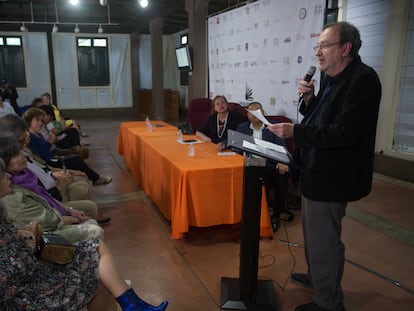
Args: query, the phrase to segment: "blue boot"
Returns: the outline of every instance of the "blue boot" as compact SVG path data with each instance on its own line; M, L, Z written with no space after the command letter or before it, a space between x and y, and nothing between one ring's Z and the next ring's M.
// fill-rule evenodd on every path
M116 298L117 301L121 307L123 311L163 311L167 308L168 302L166 301L162 302L159 306L153 306L148 303L144 301L135 293L133 289L130 288L120 296Z

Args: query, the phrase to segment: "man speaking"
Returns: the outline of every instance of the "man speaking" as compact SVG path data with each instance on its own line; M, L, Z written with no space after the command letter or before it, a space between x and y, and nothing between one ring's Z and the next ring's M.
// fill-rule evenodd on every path
M345 257L344 252L345 248L341 240L342 223L347 202L357 200L369 194L372 183L374 152L377 120L381 95L381 87L379 79L374 70L361 62L358 52L361 46L359 30L347 22L339 22L325 26L315 47L315 53L320 70L326 74L316 98L314 94L314 81L307 82L303 78L299 83L298 94L303 94L303 100L300 104L300 112L305 116L300 124L281 123L268 125L268 128L277 135L284 138L294 137L296 152L296 160L300 167L300 184L302 196L302 221L308 270L306 274L296 273L292 274L292 281L300 285L313 288L315 292L312 302L296 307L295 311L319 310L345 310L343 303L343 292L341 286Z

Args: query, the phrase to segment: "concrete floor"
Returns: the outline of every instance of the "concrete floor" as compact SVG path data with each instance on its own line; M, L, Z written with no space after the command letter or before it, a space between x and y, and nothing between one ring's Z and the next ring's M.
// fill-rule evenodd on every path
M129 174L122 157L117 152L118 131L121 120L97 120L80 120L83 130L90 134L90 158L86 161L101 174L114 177L110 185L93 187L94 199L98 202L101 213L112 218L111 223L105 226L105 240L111 249L126 279L130 279L137 292L149 302L156 304L167 298L170 303L167 311L209 311L220 310L220 280L222 276L238 278L240 245L237 241L239 226L219 226L211 228L192 228L183 240L171 240L170 235L170 224L158 211L151 201ZM343 240L346 246L346 265L342 284L345 294L345 305L348 311L385 311L412 310L414 303L414 185L380 175L375 174L372 193L362 200L349 204L343 224ZM300 221L300 210L295 210L296 217L293 222L286 222L273 238L260 240L259 267L259 278L272 280L282 310L291 311L296 305L308 302L312 296L312 291L298 286L288 281L291 272L306 272L306 266L302 246L303 240ZM294 242L295 246L287 245L280 240Z

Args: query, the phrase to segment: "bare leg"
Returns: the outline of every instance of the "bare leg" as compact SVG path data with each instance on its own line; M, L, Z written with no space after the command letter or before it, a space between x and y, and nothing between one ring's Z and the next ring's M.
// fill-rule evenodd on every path
M116 266L112 256L103 242L101 240L99 248L100 257L99 274L102 285L114 296L119 304L122 308L122 310L131 310L154 311L164 311L167 307L169 301L163 301L159 306L154 306L146 302L139 297L132 288L129 288Z
M124 279L121 275L114 261L112 256L103 241L100 241L99 251L100 253L99 276L102 283L114 297L117 297L124 293L129 288Z

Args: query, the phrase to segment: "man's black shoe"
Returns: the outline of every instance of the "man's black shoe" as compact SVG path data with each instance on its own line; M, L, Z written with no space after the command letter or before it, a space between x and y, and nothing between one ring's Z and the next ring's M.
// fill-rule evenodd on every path
M311 302L309 303L297 306L295 309L295 311L345 311L345 308L343 304L342 304L334 310L323 308L319 306L315 303L313 302Z
M103 225L109 223L111 219L110 217L103 217L105 218L97 219L97 221L99 225Z
M280 218L278 217L273 217L271 218L272 230L273 232L277 232L280 226Z
M306 274L298 273L293 273L291 276L291 281L296 284L301 286L309 288L313 288L312 282L309 280Z

